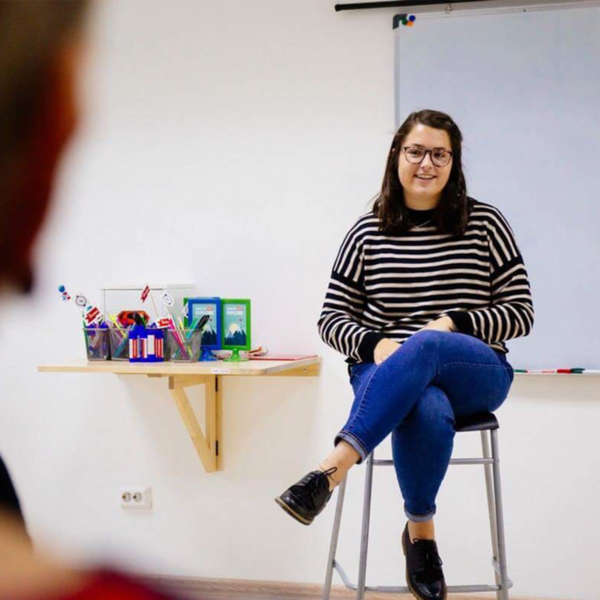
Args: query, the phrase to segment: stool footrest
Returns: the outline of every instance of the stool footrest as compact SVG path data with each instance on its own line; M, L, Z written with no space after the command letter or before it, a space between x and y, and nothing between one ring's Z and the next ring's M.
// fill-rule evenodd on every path
M496 592L501 590L501 585L490 585L482 584L480 585L465 585L447 586L448 593L469 593ZM369 591L385 593L395 593L406 594L411 592L407 586L365 586L365 591ZM334 560L333 567L339 574L346 588L356 591L358 590L357 584L353 584L349 579L341 564ZM509 579L507 585L507 590L513 586L513 582Z
M450 462L451 465L476 465L493 464L495 459L489 458L460 458L458 459L451 459ZM373 459L373 466L393 466L394 464L393 460L389 459Z

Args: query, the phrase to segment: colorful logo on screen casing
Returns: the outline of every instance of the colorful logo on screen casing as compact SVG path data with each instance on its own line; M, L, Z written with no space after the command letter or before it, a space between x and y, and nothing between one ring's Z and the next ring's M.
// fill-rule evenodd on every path
M416 20L416 16L414 15L409 15L405 17L404 17L401 23L405 26L411 27L414 26Z

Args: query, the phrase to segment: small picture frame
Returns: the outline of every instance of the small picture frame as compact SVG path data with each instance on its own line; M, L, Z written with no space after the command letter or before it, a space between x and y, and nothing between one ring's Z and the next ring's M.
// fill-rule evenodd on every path
M222 299L222 348L233 350L236 356L240 350L250 351L251 347L251 301L248 299Z
M204 326L201 341L201 346L203 350L217 350L221 348L222 328L222 316L221 299L218 297L197 297L195 298L184 298L184 303L188 305L186 316L186 327L190 327L195 321L205 315L209 315L209 320Z

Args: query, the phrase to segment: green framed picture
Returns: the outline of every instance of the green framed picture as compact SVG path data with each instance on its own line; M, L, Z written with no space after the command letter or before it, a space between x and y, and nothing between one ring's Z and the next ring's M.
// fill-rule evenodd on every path
M251 303L250 299L230 299L224 298L221 300L222 316L221 322L222 326L222 348L228 350L232 350L232 356L226 361L232 361L236 362L245 360L239 354L240 350L251 351Z

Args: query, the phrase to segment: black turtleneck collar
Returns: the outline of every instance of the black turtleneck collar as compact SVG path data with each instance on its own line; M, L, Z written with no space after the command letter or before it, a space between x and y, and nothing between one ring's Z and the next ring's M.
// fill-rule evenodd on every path
M407 207L405 207L409 217L410 221L417 226L427 221L432 219L436 209L435 208L426 210L418 210Z

